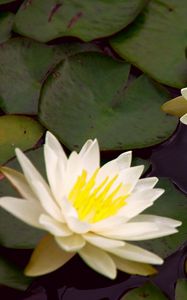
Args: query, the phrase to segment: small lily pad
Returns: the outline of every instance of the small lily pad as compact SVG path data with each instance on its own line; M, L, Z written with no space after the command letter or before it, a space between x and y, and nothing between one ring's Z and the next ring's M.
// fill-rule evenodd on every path
M137 243L149 250L158 254L163 258L165 258L176 251L186 240L187 232L187 220L186 216L187 206L187 199L186 195L178 191L168 179L160 179L157 187L165 189L165 193L161 197L155 201L154 205L153 205L144 212L146 214L152 214L172 218L177 220L182 221L182 225L178 228L179 232L172 235L157 239L149 240Z
M0 13L0 44L4 42L9 39L11 35L11 31L14 19L14 14L13 14L9 12L2 12L4 13Z
M183 300L187 299L187 280L185 279L179 279L177 282L176 286L175 295L175 299L177 300L181 300L185 299Z
M31 281L32 280L25 276L24 277L23 270L19 269L13 264L8 261L2 257L0 255L0 284L1 284L17 289L21 290L25 290L27 288Z
M35 120L29 117L23 116L10 115L0 116L0 164L4 163L8 160L15 155L14 151L17 146L23 150L26 150L34 146L38 141L41 137L44 131L43 127Z
M174 131L178 122L176 118L165 115L159 108L167 100L168 96L166 91L143 75L129 83L127 82L129 74L130 65L128 63L115 60L99 53L88 52L83 54L78 54L65 59L55 70L58 76L51 75L46 81L43 87L41 95L39 111L39 117L44 126L54 133L69 149L80 149L87 139L92 138L98 138L100 146L102 150L119 150L141 148L153 145L161 142L167 139Z
M120 300L157 300L167 300L166 296L160 291L157 287L150 283L145 283L142 287L136 288L132 290L123 296Z
M0 208L0 244L6 247L11 248L19 248L26 249L34 248L45 234L45 232L41 230L32 227L26 224L13 216L4 210L5 209ZM43 149L44 148L39 148L28 152L27 155L40 171L44 173ZM11 185L9 181L5 178L0 180L0 197L6 196L21 197L18 193ZM6 166L21 171L19 164L16 158L12 159Z
M173 87L185 87L187 83L187 66L185 54L186 50L187 4L186 0L175 0L171 1L167 0L151 0L133 24L126 30L113 37L111 40L111 44L114 50L122 57L146 73L157 81Z
M99 0L88 0L84 1L80 0L73 1L65 0L56 1L52 0L38 0L36 1L24 1L17 14L14 27L14 30L20 34L42 42L47 42L53 39L64 36L72 36L77 37L85 41L89 41L98 38L104 37L115 33L125 27L134 20L134 19L142 9L147 0L117 0L113 1Z

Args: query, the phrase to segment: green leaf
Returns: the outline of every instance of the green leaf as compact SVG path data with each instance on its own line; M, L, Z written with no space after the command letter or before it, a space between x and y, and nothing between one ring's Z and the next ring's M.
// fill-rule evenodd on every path
M167 300L166 296L160 291L157 287L150 283L145 283L142 287L136 288L132 290L123 296L120 300L157 300ZM182 300L182 298L180 299Z
M4 42L9 39L9 38L11 35L11 31L13 23L14 18L14 14L13 14L9 12L3 12L1 13L0 14L0 44Z
M152 214L172 218L177 220L182 221L182 225L178 228L179 232L169 236L157 239L149 240L137 243L138 244L155 253L159 255L163 258L165 258L174 252L186 241L187 233L187 219L186 215L187 207L187 200L186 195L176 189L171 182L167 179L160 179L157 187L165 189L165 193L158 199L154 203L154 204L143 213L148 214Z
M72 0L74 1L64 0L57 1L51 0L39 0L37 1L25 1L20 8L16 16L14 30L22 35L27 36L42 42L46 42L59 37L66 36L72 36L77 37L85 41L89 41L94 39L99 38L113 34L125 27L131 22L132 22L137 15L142 9L147 0L112 0L108 1L104 0L88 0L84 1L80 0Z
M6 247L11 248L21 248L25 249L28 248L34 248L45 234L45 232L41 230L29 226L13 216L1 208L0 209L0 244ZM35 165L40 172L44 174L43 148L39 148L28 152L27 155ZM21 197L12 186L6 178L0 180L0 197L6 196ZM19 164L16 157L5 166L21 171Z
M10 3L11 2L15 2L17 0L0 0L0 5L3 4Z
M73 44L67 43L60 46L49 46L35 42L34 41L22 38L15 38L10 40L1 47L0 48L0 108L7 113L30 114L37 114L40 91L42 84L48 75L60 61L68 55L71 55L80 51L86 51L89 49L95 49L96 47L88 45L82 45L78 43Z
M186 0L177 1L179 0L151 0L147 6L133 24L126 30L118 34L118 35L111 39L111 44L115 51L122 57L126 59L156 80L167 85L180 88L185 86L187 82L187 69L185 53L186 49L187 5Z
M175 295L175 299L177 300L181 300L185 299L183 300L187 299L187 280L185 279L178 279L176 286Z
M56 70L58 76L50 76L44 85L41 95L39 117L44 126L56 134L63 143L70 149L80 149L86 140L90 138L98 138L102 150L115 150L141 148L160 143L169 137L175 129L177 124L177 119L174 117L167 116L159 109L168 96L164 89L161 89L146 77L142 76L127 85L130 65L124 62L116 61L109 57L96 53L84 53L67 58L64 62L60 64Z
M25 276L24 275L22 270L21 270L11 263L7 261L7 260L0 256L0 284L1 284L14 288L21 290L25 290L27 288L31 281L31 279Z
M23 150L26 150L32 147L36 144L43 134L44 130L40 124L32 118L24 116L9 115L5 115L0 117L0 164L4 163L8 160L15 155L14 151L17 146Z

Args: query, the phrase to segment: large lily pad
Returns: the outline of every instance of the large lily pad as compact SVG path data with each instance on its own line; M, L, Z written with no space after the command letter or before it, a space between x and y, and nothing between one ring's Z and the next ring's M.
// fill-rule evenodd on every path
M73 46L66 44L59 47L57 46L49 46L35 42L34 41L22 38L15 38L0 46L0 107L3 111L8 113L31 114L37 114L38 108L38 101L42 84L49 72L51 72L57 63L62 59L68 55L80 51L86 51L86 47L81 47L80 44Z
M15 2L17 0L0 0L0 5L3 4L10 3L11 2Z
M165 189L165 193L154 203L154 205L147 209L144 213L158 215L171 218L182 221L182 226L179 227L179 232L175 234L165 237L153 240L150 240L139 243L144 247L156 253L162 257L165 258L174 252L186 241L187 233L187 220L186 216L187 206L187 197L181 192L178 191L168 179L160 179L157 186Z
M157 287L150 283L145 283L142 287L138 288L136 288L132 290L122 297L121 300L145 300L143 299L150 300L167 300L166 296L160 291Z
M0 284L1 284L14 288L21 290L25 290L27 288L31 281L28 277L24 276L23 271L19 269L14 265L6 260L2 257L0 255Z
M158 81L173 87L184 87L187 82L187 67L185 54L186 46L187 8L187 4L186 0L177 1L179 0L151 0L147 6L130 28L111 39L111 45L120 56L126 59L146 73Z
M166 139L172 134L176 127L177 121L175 117L166 116L160 109L160 107L169 95L164 90L157 86L145 76L141 76L137 79L127 84L130 66L127 63L114 60L112 58L96 53L83 53L67 58L64 62L60 64L56 70L57 76L50 76L46 82L42 91L39 113L40 120L45 126L58 136L63 143L70 149L79 149L88 138L93 138L97 137L102 150L141 148L159 143Z
M64 36L72 36L80 38L85 41L88 41L113 34L125 27L131 22L132 22L137 15L142 9L147 0L112 0L108 1L104 0L89 0L85 1L79 0L75 0L71 1L67 0L62 1L46 0L38 0L36 1L24 1L16 16L14 30L22 35L30 37L42 42L46 42L53 39Z
M24 223L13 216L1 208L0 211L0 244L6 247L13 248L24 248L22 249L30 248L34 248L38 243L45 233L44 231L34 228ZM43 148L38 149L34 150L28 152L27 155L40 171L44 174ZM7 196L20 197L20 196L5 177L4 179L0 180L0 197ZM21 171L19 164L16 158L5 165L11 168Z
M0 13L0 44L4 42L9 39L10 35L11 35L11 31L13 23L14 18L14 14L7 12L2 12L4 13Z
M2 164L15 155L14 152L15 148L18 147L24 150L28 149L34 146L42 136L44 130L40 124L32 118L24 116L6 115L0 117L0 164Z

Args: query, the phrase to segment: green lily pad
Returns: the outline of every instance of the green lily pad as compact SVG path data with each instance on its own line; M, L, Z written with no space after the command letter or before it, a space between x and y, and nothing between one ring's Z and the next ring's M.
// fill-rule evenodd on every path
M142 287L136 288L132 290L123 296L120 300L146 300L167 300L166 296L160 291L157 287L150 283L145 283ZM182 298L180 299L182 300Z
M111 44L114 49L119 55L127 60L158 81L173 87L178 87L180 88L186 86L187 82L187 66L185 54L186 49L187 3L185 0L180 1L176 0L171 1L167 0L151 0L144 10L128 30L123 31L113 38L111 40Z
M25 276L24 277L23 270L18 269L17 267L0 256L0 284L1 284L17 289L21 290L25 290L31 282L31 279Z
M56 65L63 59L78 52L82 52L90 50L97 51L97 47L90 44L73 43L65 43L59 46L49 46L23 38L15 38L10 40L1 47L0 48L0 107L5 113L30 114L37 114L38 110L38 103L41 87L46 78L53 70Z
M3 4L10 3L11 2L15 2L17 0L0 0L0 5Z
M9 39L9 38L11 35L11 31L14 19L14 14L7 12L2 12L4 13L0 13L0 44L4 42Z
M187 280L185 279L179 279L177 282L176 286L175 295L175 299L177 300L181 300L185 299L183 300L187 299Z
M29 117L23 116L10 115L0 116L0 164L4 163L8 160L15 155L14 152L15 148L18 147L24 150L28 149L34 146L38 141L41 137L44 131L43 127L35 120Z
M41 230L32 227L26 224L13 216L1 208L0 209L0 244L6 247L11 248L17 248L30 249L35 247L43 236L44 236L45 232ZM43 148L38 148L38 149L27 152L27 155L35 165L42 175L45 173L44 169L43 152ZM21 197L18 193L11 185L9 181L4 177L0 182L0 197L6 196ZM19 164L16 158L12 159L6 166L21 171Z
M80 149L86 140L90 138L98 138L100 146L102 150L118 150L140 148L160 143L169 137L175 129L177 124L177 118L165 115L160 109L160 107L169 95L164 90L157 86L145 76L141 76L127 84L130 65L124 62L116 61L109 57L96 53L85 53L75 55L66 59L60 64L56 70L59 76L49 76L45 83L41 95L39 111L39 117L44 126L56 134L63 143L70 149Z
M37 1L25 1L20 8L16 16L14 30L20 34L42 42L46 42L59 37L66 36L72 36L77 37L85 41L89 41L94 39L99 38L113 34L125 27L134 20L134 19L142 9L147 0L117 0L113 1L99 0L89 0L85 1L77 0L72 1L66 0L62 1L46 0L39 0ZM35 21L33 24L33 18Z
M182 221L182 225L178 228L179 232L169 236L157 239L149 240L137 243L140 245L151 251L156 253L163 258L165 258L174 252L186 241L187 231L187 220L186 216L187 206L187 197L182 192L178 191L168 179L160 179L157 187L165 189L165 193L158 199L156 201L153 205L144 212L146 214L152 214L171 218Z

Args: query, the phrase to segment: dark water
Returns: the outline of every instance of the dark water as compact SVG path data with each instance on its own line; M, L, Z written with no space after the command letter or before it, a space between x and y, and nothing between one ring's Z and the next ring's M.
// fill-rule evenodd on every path
M140 286L147 281L150 280L155 284L161 288L165 295L171 300L175 300L175 285L178 278L185 278L184 266L184 262L187 256L187 244L181 247L178 251L166 259L164 264L159 269L159 273L156 277L149 278L141 276L131 276L121 272L118 272L118 277L113 281L102 276L93 271L84 264L79 257L75 257L62 268L48 275L37 278L25 293L23 299L32 300L54 300L58 299L69 300L75 299L88 300L117 300L128 291L133 288ZM146 176L168 177L182 192L187 193L187 126L179 124L177 131L169 140L162 144L144 151L140 150L139 154L145 156L149 156L152 163L151 167L148 171Z

